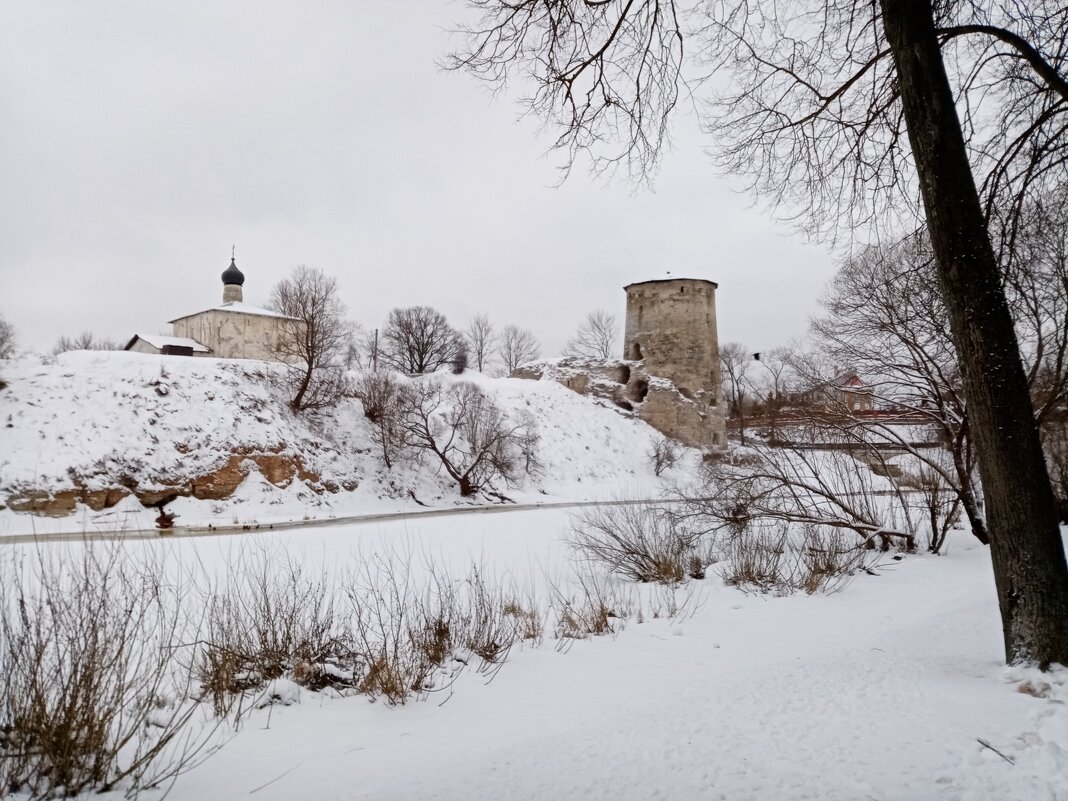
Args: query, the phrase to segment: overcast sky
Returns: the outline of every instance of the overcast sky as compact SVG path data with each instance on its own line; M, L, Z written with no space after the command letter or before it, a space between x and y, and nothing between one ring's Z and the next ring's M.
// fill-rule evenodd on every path
M600 307L623 318L623 284L672 272L717 281L720 341L740 340L760 351L800 336L834 265L829 250L804 241L718 177L702 151L704 143L693 119L680 119L653 192L618 183L606 186L580 170L561 188L556 188L558 158L545 152L551 138L530 121L518 121L514 97L493 97L470 76L442 72L435 64L449 48L448 26L465 12L461 4L431 0L188 2L0 0L0 313L16 326L23 346L48 350L58 336L88 330L114 339L169 330L165 321L221 302L220 278L235 244L248 303L266 303L271 286L297 264L314 265L338 277L351 317L371 330L397 305L437 306L458 328L478 312L534 330L547 356L557 353L586 312Z

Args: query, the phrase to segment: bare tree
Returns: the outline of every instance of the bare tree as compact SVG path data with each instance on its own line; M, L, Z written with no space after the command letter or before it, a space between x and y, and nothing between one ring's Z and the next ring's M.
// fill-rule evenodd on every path
M682 450L674 440L666 437L660 437L653 440L649 453L650 459L653 465L655 475L659 477L666 471L674 466L683 456Z
M367 340L366 334L362 331L362 327L355 323L349 323L349 331L348 340L344 347L344 352L342 358L343 367L348 371L354 370L362 366L363 358L362 350Z
M344 365L352 339L350 326L345 322L345 308L338 296L337 281L317 268L300 265L294 269L289 277L280 281L272 290L270 307L288 317L281 321L281 331L273 351L287 367L287 389L291 394L290 407L296 412L333 406L353 390Z
M360 351L363 355L363 365L365 368L377 371L381 355L381 351L380 334L378 328L371 331L366 332L358 340L358 346Z
M589 313L575 334L565 345L564 355L589 359L610 359L618 343L618 327L614 316L603 311L599 310Z
M709 117L720 164L730 171L752 176L754 188L786 209L806 208L805 223L831 232L852 230L858 222L915 223L922 206L965 391L987 507L996 582L1008 661L1068 662L1068 567L1019 347L987 225L994 208L1019 208L1027 198L1039 197L1068 173L1068 139L1063 133L1068 114L1068 10L1053 0L1009 4L992 0L878 0L809 0L786 6L770 1L713 0L695 34L705 73L716 73L728 91L717 98ZM483 16L451 64L503 86L513 71L527 73L536 83L528 108L561 127L557 144L571 156L592 151L595 168L623 164L642 176L657 162L683 77L684 22L692 5L674 0L606 0L595 2L524 0L468 0ZM605 144L621 139L622 145L605 155Z
M915 542L914 511L901 488L879 477L889 471L887 464L877 453L874 471L871 462L859 459L847 449L827 449L827 431L815 430L788 447L773 447L760 443L753 443L754 454L742 464L734 464L727 460L710 461L706 467L710 481L710 492L689 502L694 514L707 517L718 527L742 527L753 522L781 521L786 523L819 525L854 531L869 548L878 545L887 550L894 541L911 549ZM819 443L819 448L805 447L811 443Z
M502 329L498 338L498 356L504 364L506 374L511 374L518 366L537 359L540 354L540 345L531 331L509 324Z
M452 361L461 339L449 324L445 316L433 308L425 306L391 309L388 321L382 333L381 358L385 364L401 372L413 374L433 372Z
M944 445L952 460L946 465L940 454L917 446L915 431L893 420L859 419L851 409L831 398L823 405L827 422L871 449L890 444L903 449L942 477L960 496L976 537L988 543L987 526L975 480L976 461L967 423L967 410L959 371L947 329L947 319L930 262L932 256L924 237L911 237L895 247L872 246L845 261L822 302L826 313L812 322L816 340L830 364L848 364L865 376L868 388L875 399L916 421L915 430L930 429ZM827 382L830 377L815 361L797 362L809 386Z
M420 382L412 388L404 418L404 427L411 445L436 457L448 475L456 481L462 496L471 496L484 489L496 478L511 480L516 476L521 458L520 440L524 425L510 421L503 411L477 386L464 382L448 384L438 380L429 379Z
M948 320L935 275L930 243L924 235L915 235L895 244L870 246L844 262L822 303L826 313L812 323L817 342L833 363L849 363L868 377L868 389L876 400L915 421L913 426L903 426L891 419L859 418L842 405L830 410L841 428L872 447L891 446L906 451L960 499L976 537L988 543L986 520L976 479L976 456L970 431L968 406L948 329ZM1068 372L1064 356L1068 342L1068 284L1064 229L1068 224L1068 207L1054 217L1055 202L1035 213L1030 212L1016 233L1017 247L1000 251L1007 256L1005 289L1019 337L1036 420L1044 426L1064 404ZM917 446L916 430L931 429L952 459L947 463L942 453ZM809 382L826 380L808 370Z
M0 316L0 359L8 359L14 356L17 339L14 326L2 316Z
M778 423L784 407L790 402L790 390L792 383L796 378L794 366L795 360L795 349L788 347L777 347L770 350L752 354L756 373L751 383L754 393L760 404L763 417L768 426L770 443L775 444L778 434Z
M472 318L463 333L464 340L466 341L469 353L474 362L474 366L479 372L483 372L491 357L495 339L495 329L488 316L484 314L479 314Z
M746 421L746 408L750 387L748 372L752 358L747 349L742 343L730 342L720 346L719 351L721 366L721 373L725 380L724 388L730 414L737 420L741 445L746 445L745 427Z

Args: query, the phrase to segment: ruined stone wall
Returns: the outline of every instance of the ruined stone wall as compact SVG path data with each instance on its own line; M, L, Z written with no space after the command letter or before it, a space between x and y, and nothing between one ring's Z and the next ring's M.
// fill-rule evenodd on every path
M639 409L640 418L662 433L691 446L705 449L726 446L726 430L724 418L712 409L682 395L677 389L654 384L649 390Z
M175 321L173 327L175 336L192 338L210 348L215 358L277 360L274 348L282 334L285 321L279 318L213 309Z
M512 373L512 377L535 380L554 380L579 394L597 397L614 403L623 413L635 415L663 434L690 446L705 449L726 445L725 421L716 406L711 408L684 394L668 379L651 375L642 362L608 360L604 361L567 358L562 360L537 362L522 366Z

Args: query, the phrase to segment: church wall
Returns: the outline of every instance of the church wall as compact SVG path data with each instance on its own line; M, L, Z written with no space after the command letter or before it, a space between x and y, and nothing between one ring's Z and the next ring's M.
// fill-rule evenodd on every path
M175 336L193 338L212 350L212 356L219 358L277 360L274 349L282 333L285 321L279 318L213 309L175 321L173 327Z

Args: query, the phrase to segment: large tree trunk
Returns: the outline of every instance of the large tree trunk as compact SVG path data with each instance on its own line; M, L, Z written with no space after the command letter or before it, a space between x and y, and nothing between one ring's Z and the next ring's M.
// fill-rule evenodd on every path
M1008 662L1033 661L1044 667L1053 662L1068 664L1068 569L1059 532L1054 498L1041 448L1016 337L968 160L960 124L935 32L931 0L881 0L885 31L895 61L908 133L919 177L927 221L959 361L986 502L993 565L1001 612Z

